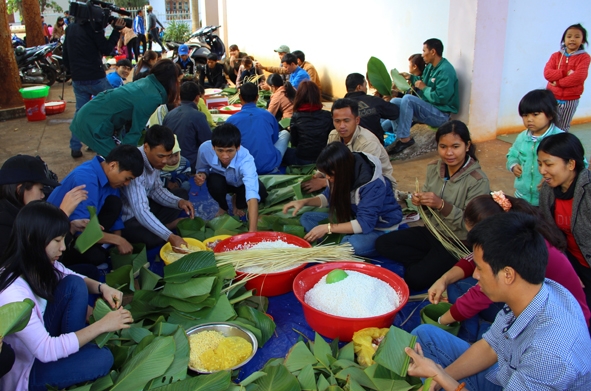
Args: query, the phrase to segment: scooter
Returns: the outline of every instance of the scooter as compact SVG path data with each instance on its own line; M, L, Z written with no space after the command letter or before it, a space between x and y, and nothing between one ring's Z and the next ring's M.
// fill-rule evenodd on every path
M222 26L208 26L203 27L191 34L188 41L183 43L189 47L189 54L196 64L206 64L207 60L207 56L211 53L217 53L219 61L224 61L226 54L226 48L224 43L214 32ZM165 42L168 49L173 51L173 58L178 57L178 47L183 44L175 42Z
M15 54L21 80L22 84L45 84L49 86L54 84L58 77L58 70L61 74L61 70L52 57L52 52L58 43L51 43L49 44L27 48L19 45L15 50Z

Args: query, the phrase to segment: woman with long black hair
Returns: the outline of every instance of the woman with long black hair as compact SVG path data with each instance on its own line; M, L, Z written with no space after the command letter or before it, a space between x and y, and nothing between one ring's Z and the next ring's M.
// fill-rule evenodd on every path
M285 118L291 118L293 114L294 104L294 99L296 95L296 91L293 87L290 82L284 82L280 74L274 73L266 80L272 92L269 105L267 110L276 117L277 120L279 121Z
M45 390L48 385L62 389L78 383L96 379L107 374L113 364L113 357L108 348L99 348L92 341L102 333L128 328L133 321L131 313L121 307L122 292L72 271L58 261L65 248L64 239L71 225L65 213L54 205L40 201L32 201L22 208L16 219L7 250L0 259L0 305L31 299L35 304L29 321L24 329L5 338L16 353L16 360L10 372L0 379L0 390ZM87 326L86 319L89 293L101 295L114 310L101 319Z
M317 170L325 175L328 185L321 195L288 203L283 207L283 214L292 208L294 217L303 206L329 207L329 213L317 212L305 212L300 220L308 234L303 238L311 242L322 238L327 234L337 233L345 235L341 243L350 242L358 256L375 256L375 240L388 231L396 230L402 218L401 208L395 200L389 180L382 176L381 164L378 158L364 153L353 153L342 142L334 142L327 145L318 158L317 163ZM325 224L318 224L328 218L329 223Z

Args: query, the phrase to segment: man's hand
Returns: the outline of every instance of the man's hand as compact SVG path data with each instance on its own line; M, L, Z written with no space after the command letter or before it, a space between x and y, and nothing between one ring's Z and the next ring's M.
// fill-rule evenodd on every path
M443 278L440 278L429 288L428 293L428 297L429 301L433 304L438 304L441 299L443 292L445 292L447 285L444 280Z
M194 206L191 202L187 200L181 199L178 203L178 207L183 210L188 214L191 219L193 219L195 214L194 210Z
M60 209L66 213L69 217L74 211L77 207L79 203L87 199L88 197L88 191L84 190L87 185L81 185L71 189L70 191L66 193L60 205Z
M516 177L518 178L521 177L522 173L522 168L520 164L515 164L517 165L513 166L512 170L511 170L515 176Z
M77 232L81 232L85 229L87 225L90 220L88 219L78 219L70 221L70 231L73 235Z
M118 242L116 245L118 250L121 255L131 254L133 251L133 247L125 238L121 237L120 236Z
M326 179L324 178L314 178L310 180L302 183L301 186L303 190L307 193L311 193L325 188L327 185Z
M265 70L265 68L260 62L256 62L255 65L256 69L261 70Z
M414 205L418 206L422 205L430 207L434 209L439 209L442 204L442 199L436 195L432 192L420 192L418 193L413 193L411 201Z
M292 201L286 204L283 208L282 212L285 214L292 208L294 209L292 215L292 216L296 216L298 212L302 207L306 205L306 201L304 200L299 200L295 201Z
M201 172L199 173L197 173L194 177L194 181L197 186L202 186L205 182L207 177L205 173Z
M124 19L122 18L118 18L113 25L112 25L114 29L119 30L119 31L126 27L125 23L126 23Z
M181 250L182 246L184 246L188 248L188 244L179 236L174 234L171 234L168 239L168 241L171 245L174 252L181 253L186 253L186 251Z
M407 80L409 80L411 78L411 74L406 72L400 72L400 76L401 75Z
M426 85L423 81L419 80L417 80L414 85L417 88L421 90L423 90L426 86Z

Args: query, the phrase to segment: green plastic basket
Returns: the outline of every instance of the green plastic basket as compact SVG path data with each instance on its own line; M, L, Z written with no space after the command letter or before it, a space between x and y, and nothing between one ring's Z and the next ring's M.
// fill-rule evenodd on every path
M451 307L450 303L442 302L438 304L431 304L426 306L420 311L421 319L421 323L433 325L442 329L456 336L458 334L460 327L460 322L455 322L449 325L442 325L437 322L438 318L447 312Z
M22 88L18 91L21 93L23 99L34 99L43 98L48 96L50 87L45 85L43 86L37 86Z

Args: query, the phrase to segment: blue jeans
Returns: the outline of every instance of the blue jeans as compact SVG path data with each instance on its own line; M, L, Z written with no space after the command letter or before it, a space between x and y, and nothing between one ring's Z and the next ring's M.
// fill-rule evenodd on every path
M424 123L430 126L438 127L449 120L450 114L442 112L431 104L413 95L408 94L401 98L395 98L391 100L391 103L400 107L400 114L398 119L393 121L397 121L397 126L396 123L391 124L396 131L397 139L410 137L410 130L413 119L419 122Z
M29 391L46 390L46 384L62 389L78 383L94 380L107 374L113 365L113 355L107 347L99 349L97 345L91 342L80 348L78 352L56 361L44 363L36 359L31 370L29 378ZM86 314L88 302L88 290L83 279L76 276L67 276L60 281L54 293L54 300L48 303L44 316L45 327L51 336L55 336L78 331L86 326Z
M413 330L411 334L417 336L417 341L423 349L424 356L434 361L445 368L451 364L461 356L470 346L470 344L435 326L431 325L422 325ZM455 379L461 382L466 382L466 389L470 390L487 391L498 391L503 389L485 378L486 374L498 364L494 364L493 366L481 372L464 379Z
M290 139L290 135L289 131L285 130L281 130L278 135L278 139L274 144L275 148L281 153L282 158L285 154L286 150L287 150Z
M481 324L481 317L485 322L492 323L498 313L503 307L505 303L493 303L486 309L471 318L462 321L460 330L458 337L472 343L480 339L481 339L483 333L487 331L491 324ZM472 277L468 277L446 287L447 288L448 298L451 303L455 303L459 297L463 295L477 283L477 280Z
M385 231L372 230L374 231L364 234L357 234L345 235L340 243L349 243L353 246L355 254L361 256L370 257L379 255L375 249L375 242L378 237L386 233ZM301 215L300 221L306 232L308 232L319 224L319 222L328 218L328 213L318 212L307 212Z
M76 101L76 113L87 103L91 100L92 96L99 94L101 92L112 88L106 77L102 79L85 81L73 81L72 83ZM78 138L73 133L70 140L70 150L81 150L82 144Z

